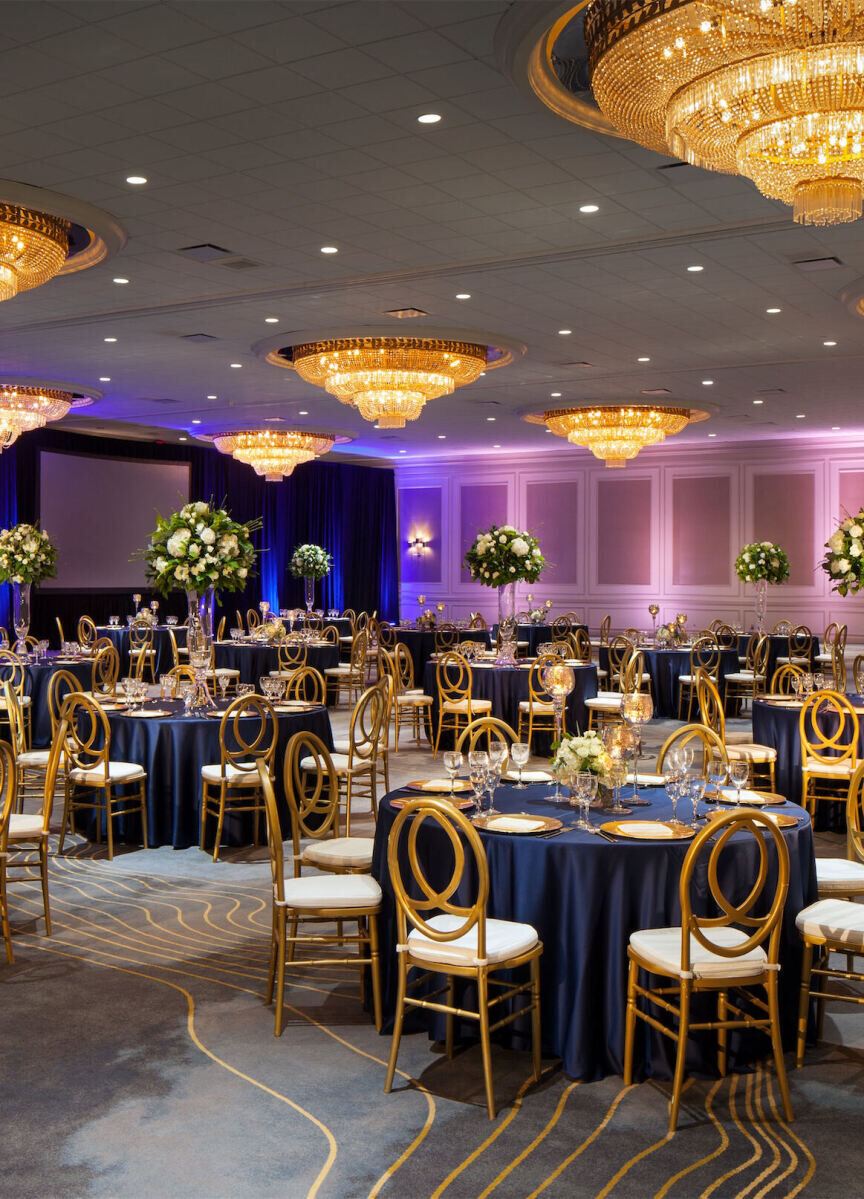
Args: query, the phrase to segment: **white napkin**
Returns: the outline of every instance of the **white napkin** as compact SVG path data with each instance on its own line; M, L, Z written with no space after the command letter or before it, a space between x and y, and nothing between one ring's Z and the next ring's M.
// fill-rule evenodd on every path
M540 770L522 770L522 781L527 783L552 781L552 777L548 772ZM501 776L508 781L518 781L518 771L513 770L509 770Z
M431 779L422 783L421 788L424 791L438 792L445 791L449 793L451 788L451 783L450 779Z
M627 777L627 784L633 784L634 776L638 781L638 785L643 786L660 786L664 785L665 780L664 776L660 774L644 773L639 773L635 776L631 771Z
M493 831L510 832L528 832L539 831L546 828L545 820L517 817L497 816L487 821L486 828Z
M627 835L639 838L652 839L659 839L672 838L674 834L673 830L666 825L656 822L647 822L634 821L626 823Z
M740 795L740 802L742 805L759 806L763 806L771 802L756 792L749 789L742 789ZM734 802L738 800L736 789L732 788L725 788L720 791L724 799Z

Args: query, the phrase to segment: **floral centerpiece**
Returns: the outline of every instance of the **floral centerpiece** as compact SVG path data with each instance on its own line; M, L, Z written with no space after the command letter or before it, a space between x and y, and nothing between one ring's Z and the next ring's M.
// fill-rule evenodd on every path
M11 528L0 531L0 582L10 582L12 586L13 602L13 624L20 648L30 628L30 587L56 575L56 564L57 552L48 535L32 524L22 523Z
M502 663L512 662L515 658L515 584L520 581L535 582L547 564L535 536L526 531L519 531L513 525L493 526L478 534L463 559L473 580L498 590L500 652L498 661Z
M768 584L775 585L783 583L790 576L789 564L787 555L780 546L769 541L750 543L742 548L735 561L735 569L738 576L743 582L756 584L756 611L758 632L763 633Z
M578 771L586 771L598 776L599 782L605 786L610 786L614 764L600 736L596 732L590 731L580 735L567 734L554 746L551 767L553 771L567 777Z
M851 592L856 593L864 587L864 508L860 508L856 515L845 517L825 544L827 552L820 565L830 578L833 590L844 596Z
M330 553L316 544L307 543L298 545L294 551L288 567L295 578L303 577L307 614L311 612L314 601L314 585L316 580L324 578L330 571L332 567L332 557Z

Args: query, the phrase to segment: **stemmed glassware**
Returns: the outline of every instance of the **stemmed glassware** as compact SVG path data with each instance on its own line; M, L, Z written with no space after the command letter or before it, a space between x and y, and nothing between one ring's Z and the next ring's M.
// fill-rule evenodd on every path
M455 789L455 781L459 770L462 766L463 762L463 755L460 751L448 750L443 753L443 764L450 778L451 785L449 798L452 802L456 798Z
M628 801L633 806L650 806L650 801L639 797L638 774L639 762L642 755L642 728L652 719L654 712L653 700L650 694L636 691L623 694L621 705L621 714L626 723L633 729L636 739L633 760L633 772L634 790L632 798Z
M721 790L724 784L727 780L728 772L728 765L718 756L713 754L709 763L707 776L714 789L715 797L718 801L721 797Z
M216 679L217 683L223 703L225 702L228 687L230 683L230 676L223 674L217 674Z
M630 814L630 809L622 805L620 799L620 791L626 780L627 773L626 760L634 757L637 740L636 733L632 727L624 724L605 725L602 734L604 745L612 761L613 768L612 772L614 793L613 806L607 810L615 814Z
M749 776L749 767L747 761L733 761L729 763L729 778L736 790L736 797L734 803L741 804L741 792L748 780Z
M486 786L486 778L489 766L489 757L486 751L473 750L468 753L469 775L474 793L474 799L476 807L475 817L479 817L483 811L483 796Z
M697 772L689 776L688 783L688 791L692 806L692 814L691 825L694 829L699 827L698 822L699 813L698 809L700 801L703 799L706 787L706 779Z
M527 743L515 742L510 746L510 757L517 769L518 773L518 780L515 785L515 789L526 789L526 785L522 780L522 771L530 755L530 747Z
M488 750L489 768L487 775L487 787L490 797L489 815L499 814L494 807L494 793L498 786L509 755L509 748L505 742L492 742Z
M572 797L571 802L579 806L581 813L575 827L583 831L595 834L600 831L589 821L589 811L591 803L597 793L598 779L594 773L589 771L576 771L571 777L571 785Z
M546 691L552 696L555 726L555 741L560 742L562 737L564 705L567 697L575 688L575 674L572 668L561 662L546 666L542 671L541 681ZM560 780L556 774L554 793L545 797L556 804L561 802Z
M804 687L804 675L794 674L791 680L791 687L796 699L800 698L801 693Z
M135 608L135 617L137 617L139 608L141 601L142 597L140 593L133 593L131 597Z
M677 812L677 805L682 793L682 785L686 786L686 776L679 768L672 766L665 775L665 789L671 801L672 807L672 814L670 823L674 825L678 825Z

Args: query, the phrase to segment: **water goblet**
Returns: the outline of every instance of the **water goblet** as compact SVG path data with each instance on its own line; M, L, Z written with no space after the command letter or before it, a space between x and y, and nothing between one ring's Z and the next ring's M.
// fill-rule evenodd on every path
M825 687L825 677L822 671L813 673L814 690L823 690Z
M131 707L136 680L131 677L124 677L121 681L122 688L127 705Z
M688 792L692 807L691 827L698 828L698 820L699 814L698 809L700 801L703 799L706 787L706 780L700 773L695 773L689 777L688 784Z
M483 797L485 789L487 766L479 762L472 762L469 753L469 777L472 787L475 810L473 815L475 819L482 815L483 809Z
M182 682L179 688L179 695L183 702L184 708L184 715L188 717L191 715L195 689L192 683L186 682Z
M804 691L806 695L812 694L814 687L814 675L810 672L804 672L803 681Z
M665 776L665 788L672 805L672 814L670 823L673 825L678 825L677 814L677 805L681 794L682 772L676 769L672 769Z
M707 776L714 789L714 799L718 801L721 796L721 790L724 784L727 780L728 771L728 767L727 763L717 756L712 755L708 765L708 772Z
M117 627L119 624L119 615L110 615L109 618L109 625L112 627Z
M498 814L494 806L494 792L500 784L501 775L506 764L509 752L508 746L502 742L493 742L489 748L489 768L487 776L487 788L490 794L489 814Z
M515 742L510 746L510 756L518 772L518 781L515 786L515 789L526 789L526 785L522 780L522 771L530 755L530 747L527 743Z
M449 797L451 800L455 800L455 782L457 774L463 763L463 754L459 751L449 750L444 752L442 760L445 768L450 778L451 786Z
M799 698L804 686L804 680L803 675L795 674L791 680L791 687L796 699Z
M169 674L163 674L159 675L160 693L162 699L169 699L173 697L174 685L174 678Z
M136 680L136 693L137 705L139 709L142 708L148 696L149 688L146 680Z
M590 823L589 812L596 798L599 785L599 779L597 775L590 771L579 772L582 777L579 785L581 790L582 819L579 827L584 831L595 835L599 834L599 828Z
M749 767L747 761L733 761L729 763L729 778L736 790L735 804L741 804L741 792L748 780L749 776Z

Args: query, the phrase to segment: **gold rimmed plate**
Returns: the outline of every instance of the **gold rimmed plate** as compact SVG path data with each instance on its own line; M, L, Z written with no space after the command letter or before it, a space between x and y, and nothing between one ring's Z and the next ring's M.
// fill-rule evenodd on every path
M313 703L309 701L290 701L273 704L274 711L279 714L286 714L309 711L322 705Z
M763 807L768 806L778 806L786 803L786 798L780 794L746 789L742 789L740 800L737 796L734 789L724 788L718 792L716 801L735 806Z
M402 789L433 795L449 795L452 791L458 794L464 794L472 791L472 786L469 780L461 779L456 779L452 789L450 778L432 778L432 779L412 781L405 784Z
M634 820L630 821L608 821L600 826L601 831L611 836L643 841L658 840L686 840L695 836L695 830L687 826L671 822Z
M524 769L522 772L522 782L526 784L545 783L553 781L552 775L548 771ZM519 771L510 769L501 775L502 781L509 783L519 783Z
M562 821L554 817L524 813L495 814L491 815L487 813L475 821L475 827L491 832L514 835L529 835L541 833L546 833L562 828Z
M769 812L760 812L766 819L771 821L781 828L792 827L798 824L798 818L790 814ZM706 817L709 821L713 821L729 813L734 813L739 814L746 805L740 807L718 808L708 813Z
M176 714L168 710L158 709L144 709L140 710L130 710L120 713L131 717L144 718L158 718L171 716Z
M453 806L463 811L474 809L474 799L461 799L457 798L452 801ZM399 810L404 807L406 803L411 802L411 797L397 797L389 801L392 808ZM449 795L436 795L437 799L449 800Z

